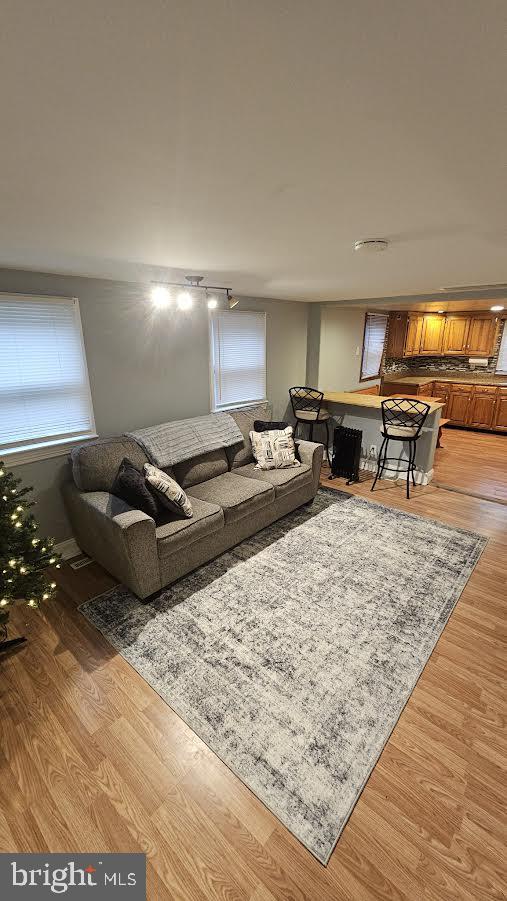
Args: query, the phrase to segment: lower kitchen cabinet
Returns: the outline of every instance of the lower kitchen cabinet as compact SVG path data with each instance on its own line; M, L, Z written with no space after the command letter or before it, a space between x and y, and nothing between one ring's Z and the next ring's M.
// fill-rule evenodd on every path
M497 389L487 387L485 388L474 388L469 408L467 424L471 427L489 429L493 428L497 401Z
M469 408L472 396L472 389L468 386L460 386L451 384L446 408L446 416L452 424L461 425L468 425Z
M498 388L498 392L496 401L496 405L493 426L495 430L507 432L507 388Z

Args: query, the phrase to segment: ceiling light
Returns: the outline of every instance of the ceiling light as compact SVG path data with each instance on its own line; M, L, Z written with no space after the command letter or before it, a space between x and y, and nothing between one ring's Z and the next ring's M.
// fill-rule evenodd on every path
M170 303L170 295L168 290L165 286L161 285L157 285L152 288L151 293L151 300L154 306L158 309L162 309L168 307Z
M187 291L182 291L178 296L178 308L181 310L187 310L191 308L193 302L191 294Z
M494 312L500 312L504 310L504 306L502 305L495 305L491 307L490 310Z
M214 296L212 296L208 298L207 303L208 309L212 310L217 308L218 304L218 299Z
M385 251L389 247L389 242L383 239L374 239L370 240L359 240L354 243L354 250L363 252L376 253Z
M437 313L442 314L446 311L443 310L438 310Z
M235 308L239 303L238 299L234 297L229 295L229 292L228 294L228 301L229 309L231 310Z

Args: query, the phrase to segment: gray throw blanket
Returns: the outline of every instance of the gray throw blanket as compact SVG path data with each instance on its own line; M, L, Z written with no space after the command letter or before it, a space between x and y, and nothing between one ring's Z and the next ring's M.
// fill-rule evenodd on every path
M220 448L224 448L243 441L243 435L232 417L225 413L215 413L208 415L166 423L125 433L140 444L153 464L161 469Z

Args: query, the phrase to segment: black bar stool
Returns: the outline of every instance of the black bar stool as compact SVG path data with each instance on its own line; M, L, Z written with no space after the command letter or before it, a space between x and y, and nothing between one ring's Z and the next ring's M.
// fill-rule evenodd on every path
M301 423L309 425L309 440L313 441L313 429L315 424L321 423L326 425L326 452L329 466L331 467L331 463L329 455L329 427L330 413L324 408L322 408L323 392L317 390L309 387L293 387L289 389L289 394L293 412L295 418L294 437L295 438L298 425Z
M399 471L400 458L387 458L389 440L407 442L409 446L409 457L406 471L407 477L406 491L408 500L410 496L410 475L415 486L415 471L416 445L429 412L430 406L424 402L405 398L389 398L381 402L382 416L382 425L381 432L383 439L379 454L376 476L371 489L373 491L378 480L385 470ZM385 465L396 461L397 467Z

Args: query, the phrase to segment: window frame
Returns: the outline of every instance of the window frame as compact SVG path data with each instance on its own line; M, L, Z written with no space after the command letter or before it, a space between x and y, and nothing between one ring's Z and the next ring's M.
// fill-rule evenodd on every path
M90 430L83 433L70 434L66 433L60 436L52 436L46 439L41 438L31 441L26 440L16 445L0 445L0 459L11 468L16 466L65 455L69 453L73 446L98 437L96 429L94 410L89 378L88 364L84 339L78 298L60 295L26 294L5 291L0 293L0 303L3 298L10 298L21 302L37 300L58 303L71 301L74 306L74 314L77 331L77 335L84 365L84 386L90 417Z
M362 348L359 377L359 383L376 380L381 378L381 373L382 361L385 350L388 326L389 318L388 313L371 310L365 312L363 328ZM384 338L379 365L378 373L374 375L363 376L363 367L365 351L365 342L368 316L384 316L386 321L386 326L384 334Z
M210 409L211 413L226 412L230 410L247 409L267 402L267 396L258 400L238 401L233 404L225 406L216 406L215 399L215 378L214 355L214 341L213 324L217 319L220 314L254 314L263 316L264 354L265 395L267 395L267 316L266 311L258 310L239 310L235 309L231 310L218 309L210 312L208 320L208 330L209 338L208 342L209 360Z
M500 326L503 328L500 340L498 352L498 356L495 368L495 374L502 375L507 375L507 363L505 369L499 369L498 367L501 357L502 349L505 343L505 356L507 361L507 316L502 316L500 321L504 324Z

